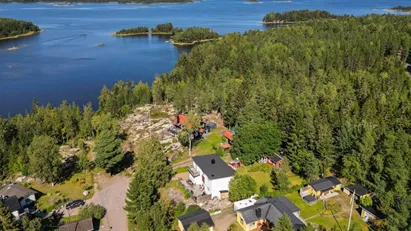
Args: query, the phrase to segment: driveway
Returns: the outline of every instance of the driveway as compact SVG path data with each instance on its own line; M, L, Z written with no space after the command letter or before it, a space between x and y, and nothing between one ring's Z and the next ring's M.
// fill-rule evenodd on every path
M123 208L125 204L126 195L131 179L127 178L128 177L118 175L112 178L107 182L100 186L101 190L96 191L94 195L87 203L92 203L101 205L106 208L107 212L106 216L103 218L102 225L100 228L101 231L128 231L127 215L125 210Z
M227 231L229 227L232 223L236 221L236 216L232 210L230 209L231 210L226 210L219 214L212 216L212 220L214 221L215 225L215 231Z

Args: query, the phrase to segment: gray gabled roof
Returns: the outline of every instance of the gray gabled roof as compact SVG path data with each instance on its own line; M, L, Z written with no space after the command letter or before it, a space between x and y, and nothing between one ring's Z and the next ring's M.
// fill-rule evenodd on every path
M346 187L345 188L352 193L356 192L355 193L356 195L360 197L365 195L368 194L367 189L364 187L360 185L350 185Z
M204 223L208 225L210 227L214 227L214 223L209 213L203 209L200 209L200 210L178 217L178 218L181 222L184 228L184 230L188 230L189 226L192 224L197 223L198 226L200 226Z
M199 156L192 157L193 160L196 164L202 170L204 174L206 174L209 179L217 179L221 178L230 177L234 175L235 171L224 162L218 155L214 154Z
M3 202L8 208L10 212L12 212L20 210L21 208L20 204L16 196L11 196L13 197L9 197L3 200Z
M289 216L294 227L297 230L305 226L304 222L293 214L301 210L297 207L290 201L286 197L282 196L280 197L266 197L259 199L253 206L247 207L237 211L241 213L244 220L247 224L257 221L261 219L266 219L275 225L281 217L285 214ZM260 216L257 210L261 211Z
M20 199L26 196L26 195L33 194L37 193L37 192L31 189L25 187L19 184L7 184L9 185L4 185L0 190L0 196L7 197L5 196L9 197L16 196L18 200L19 199Z
M90 219L86 219L70 223L60 226L58 230L61 231L93 231L97 229L94 229L94 225L93 218L88 218Z
M315 191L321 191L326 190L332 188L337 185L341 184L341 183L337 178L333 176L329 176L329 177L324 178L308 183Z

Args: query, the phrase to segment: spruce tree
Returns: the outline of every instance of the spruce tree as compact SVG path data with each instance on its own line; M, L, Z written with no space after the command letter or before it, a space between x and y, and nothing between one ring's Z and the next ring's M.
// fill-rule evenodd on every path
M116 132L112 130L103 130L97 137L96 146L94 150L96 157L95 161L96 165L112 173L118 165L123 159L125 154L121 149L121 140L117 136Z
M290 184L286 170L281 168L273 168L271 172L271 182L273 186L274 189L283 191L288 189Z
M4 203L0 201L0 230L11 231L17 231L18 229L15 219L8 209Z
M275 225L275 229L274 227L273 231L294 231L293 225L290 218L287 214L284 213L280 218Z

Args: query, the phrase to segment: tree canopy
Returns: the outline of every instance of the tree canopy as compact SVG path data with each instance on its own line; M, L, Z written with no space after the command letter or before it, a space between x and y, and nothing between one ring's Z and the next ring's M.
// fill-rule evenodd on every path
M257 190L257 185L255 180L248 175L246 175L236 174L232 180L230 181L229 186L230 190L229 191L229 200L233 202L236 201L240 200L245 199L255 194Z
M31 22L7 18L0 18L0 39L3 38L20 35L29 33L30 32L36 32L40 31L40 28Z
M264 16L263 21L265 23L275 23L273 22L281 23L291 23L300 22L318 19L330 19L339 17L341 16L334 15L328 12L329 11L313 10L314 11L308 10L296 10L292 11L288 11L282 13L276 12L269 13Z
M180 32L176 33L172 38L174 42L179 43L192 43L198 41L212 39L216 39L220 37L220 35L212 30L208 28L193 27L189 27L189 28L184 29Z
M153 93L155 102L172 102L177 110L188 111L194 108L204 113L215 110L222 114L226 126L236 128L238 141L242 129L248 125L244 122L254 118L258 124L262 121L277 125L281 135L280 149L289 160L293 171L309 180L317 178L331 169L336 175L346 177L350 182L363 184L377 195L374 203L381 211L389 216L389 225L401 229L408 227L411 223L409 211L411 207L409 203L396 203L396 201L410 201L410 168L411 158L409 146L411 130L411 79L405 68L409 56L411 41L410 16L400 15L369 15L360 17L341 17L330 19L311 20L290 26L262 31L251 30L243 34L233 33L226 35L220 41L194 46L189 55L182 54L174 68L169 74L164 74L153 82ZM237 151L241 141L237 145L235 140L232 152L235 158L242 152ZM253 157L244 161L251 163L258 158Z

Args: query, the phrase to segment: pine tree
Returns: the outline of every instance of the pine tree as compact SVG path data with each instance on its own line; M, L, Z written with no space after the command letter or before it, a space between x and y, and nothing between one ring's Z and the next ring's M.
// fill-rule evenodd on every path
M290 218L287 214L283 214L280 218L275 225L275 229L274 227L273 231L294 231L293 225Z
M121 149L121 140L117 136L116 132L112 130L103 130L97 137L96 146L94 150L96 157L95 161L96 165L110 172L114 172L120 163L123 159L125 154Z
M8 209L4 203L0 201L0 230L9 231L18 231L18 229L15 219Z
M271 182L273 186L274 189L284 191L288 189L290 184L286 170L280 167L281 168L273 168L271 172Z
M55 183L60 177L62 172L61 171L62 164L61 161L61 156L58 149L57 142L54 138L47 136L35 136L27 151L29 158L29 170L34 176L39 178L49 183Z

